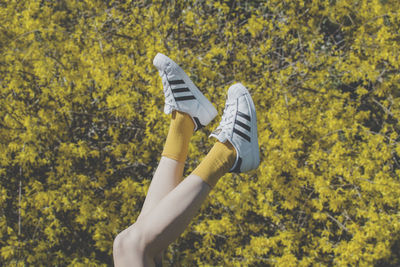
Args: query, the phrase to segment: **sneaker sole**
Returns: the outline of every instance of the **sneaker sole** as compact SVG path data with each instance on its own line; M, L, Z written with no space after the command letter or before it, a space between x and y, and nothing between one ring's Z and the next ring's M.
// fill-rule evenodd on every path
M252 132L251 140L256 140L252 142L252 151L254 151L254 153L253 155L255 160L254 164L251 169L254 169L258 167L260 161L259 156L259 152L258 135L257 130L258 132L257 121L257 117L255 107L255 105L249 92L248 91L245 95L245 97L250 107L250 111L251 117L252 122L254 122L255 129L256 130Z
M236 84L232 86L239 87L245 90L245 93L241 96L244 96L248 105L250 109L250 116L252 124L252 128L255 127L255 131L252 131L251 136L251 140L256 140L251 142L251 146L253 153L254 162L253 163L249 169L243 170L240 169L242 166L237 170L237 166L233 166L231 170L231 172L246 172L251 170L257 168L260 162L259 154L258 135L257 130L258 132L257 123L257 117L256 112L255 105L249 92L246 87L241 84ZM237 158L244 158L237 154Z

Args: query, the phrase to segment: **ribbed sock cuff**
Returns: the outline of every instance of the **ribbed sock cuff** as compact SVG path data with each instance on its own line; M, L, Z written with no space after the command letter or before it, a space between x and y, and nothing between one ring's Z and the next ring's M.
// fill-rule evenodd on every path
M195 125L191 117L186 113L181 112L177 111L172 112L171 122L169 130L162 154L164 156L184 163L186 161L190 139L193 134Z
M231 169L236 159L236 151L230 142L220 143L218 140L210 151L202 161L192 173L202 178L206 182L213 188L217 183L220 178L227 172Z

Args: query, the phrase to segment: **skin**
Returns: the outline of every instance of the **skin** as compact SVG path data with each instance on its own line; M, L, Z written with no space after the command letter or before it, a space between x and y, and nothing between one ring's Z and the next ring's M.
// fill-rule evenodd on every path
M125 266L160 266L160 253L168 247L168 245L178 238L183 232L197 212L211 190L211 187L198 176L194 175L190 175L174 188L171 187L178 181L174 175L181 173L182 166L178 163L173 163L171 159L163 158L155 174L159 176L152 183L149 190L152 194L151 199L145 201L142 212L135 224L132 225L118 235L114 242L114 262L116 267ZM165 182L166 177L161 177L166 174L172 174L170 183ZM165 184L170 185L169 189L173 188L167 194ZM155 194L158 192L164 192L163 197ZM174 165L176 168L169 168Z

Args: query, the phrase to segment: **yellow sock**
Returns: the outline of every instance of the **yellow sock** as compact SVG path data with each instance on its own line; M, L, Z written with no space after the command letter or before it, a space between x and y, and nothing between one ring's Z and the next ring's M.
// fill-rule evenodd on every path
M236 159L236 150L228 140L224 143L217 141L213 147L207 155L192 173L202 178L206 182L213 188L221 177L230 170L234 163Z
M162 154L164 156L184 163L187 157L189 144L190 139L193 134L195 125L192 119L188 114L182 112L176 111L172 111L172 117L171 122L168 134Z

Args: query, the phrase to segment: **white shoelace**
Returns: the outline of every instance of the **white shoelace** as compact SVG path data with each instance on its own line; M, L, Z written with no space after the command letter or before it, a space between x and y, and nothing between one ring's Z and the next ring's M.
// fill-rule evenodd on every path
M172 109L173 108L176 106L174 98L172 93L171 88L169 84L165 73L162 77L163 89L165 97L165 105L170 108Z
M225 106L223 114L221 120L220 125L222 132L226 135L232 131L234 123L235 109L235 102L228 103L228 101Z

